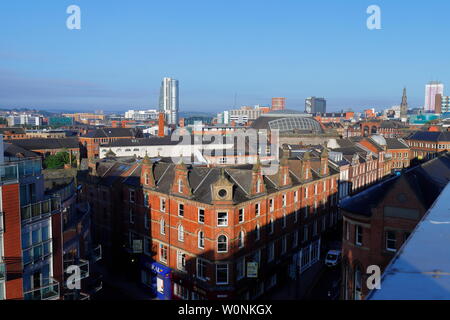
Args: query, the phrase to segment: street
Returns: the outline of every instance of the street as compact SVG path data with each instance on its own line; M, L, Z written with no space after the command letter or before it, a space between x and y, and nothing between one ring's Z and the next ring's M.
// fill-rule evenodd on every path
M339 299L340 287L341 270L341 266L331 267L331 268L325 266L323 272L318 281L313 288L307 298L307 300L335 300Z

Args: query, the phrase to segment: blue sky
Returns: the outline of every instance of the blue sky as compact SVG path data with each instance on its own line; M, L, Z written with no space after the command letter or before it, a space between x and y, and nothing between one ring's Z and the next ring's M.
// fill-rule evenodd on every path
M312 95L327 97L330 112L350 107L357 110L371 106L378 108L400 103L403 86L407 87L411 107L423 105L425 84L431 80L440 80L450 87L450 51L448 14L450 7L449 0L410 1L320 0L309 1L295 0L260 1L248 0L178 0L164 1L142 0L125 1L97 0L46 0L34 1L17 0L0 3L0 107L34 107L52 109L96 110L114 111L157 106L160 82L165 75L180 80L180 111L219 111L233 106L236 93L238 105L270 104L272 96L285 96L289 108L303 110L305 98ZM367 7L373 3L381 7L382 30L367 30ZM81 30L66 29L67 7L72 4L81 6Z

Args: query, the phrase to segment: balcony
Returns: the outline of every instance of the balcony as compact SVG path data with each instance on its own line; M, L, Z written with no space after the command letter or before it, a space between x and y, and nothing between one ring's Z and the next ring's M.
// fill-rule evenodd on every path
M88 278L90 273L89 272L89 261L81 259L71 259L73 260L68 260L64 261L64 267L65 273L71 273L73 272L68 272L67 268L69 268L71 266L78 266L80 270L80 279L78 280L82 280Z
M39 288L33 289L24 293L24 300L56 300L60 298L60 286L59 282L52 278L48 279L47 280L48 284L46 284Z
M73 301L77 301L90 300L90 295L86 293L80 292L72 292L64 294L64 300Z
M0 263L0 281L2 281L6 279L6 263L2 261ZM1 260L2 260L1 256L0 259Z
M96 262L102 259L102 249L101 245L98 245L97 247L92 250L91 255L91 260L94 262Z
M60 198L51 198L46 200L21 207L21 216L23 222L31 222L35 220L38 220L42 218L47 217L56 212L59 211L61 204Z
M19 178L18 169L18 165L16 164L3 164L5 165L0 165L0 182L1 184L18 182Z
M20 177L20 178L30 176L38 176L42 174L42 160L40 159L26 159L17 162L18 169L18 173Z
M23 250L23 262L24 266L29 265L27 264L37 263L46 259L52 255L51 245L52 241L52 239L48 239L44 241L34 245L33 246Z

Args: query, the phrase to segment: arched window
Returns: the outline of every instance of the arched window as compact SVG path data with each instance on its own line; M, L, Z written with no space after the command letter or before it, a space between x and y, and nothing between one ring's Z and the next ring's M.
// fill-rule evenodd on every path
M204 249L205 246L204 245L205 238L204 237L204 233L203 231L199 231L198 234L198 246L200 249Z
M359 266L357 266L355 267L354 278L354 300L361 300L362 296L362 281L361 270Z
M256 193L260 193L261 191L261 183L260 179L258 179L256 187Z
M160 233L163 235L165 235L165 223L164 219L161 219L160 222Z
M179 225L178 228L178 240L181 242L185 241L184 240L184 227L181 225Z
M238 237L238 246L239 248L243 248L244 246L244 231L240 231Z
M182 179L179 179L178 182L178 191L179 193L183 193L183 184Z
M221 235L218 237L217 244L217 251L220 253L227 252L228 244L228 240L226 236L225 235Z
M149 177L148 173L145 173L145 184L148 185L149 183Z

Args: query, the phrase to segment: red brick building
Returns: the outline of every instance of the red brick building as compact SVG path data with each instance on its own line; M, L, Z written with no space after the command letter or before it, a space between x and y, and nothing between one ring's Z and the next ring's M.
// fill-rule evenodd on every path
M85 135L79 137L78 139L80 143L82 148L83 154L86 158L97 158L99 155L99 148L100 144L107 144L111 142L119 139L136 138L142 138L142 132L139 130L131 128L103 128L90 131Z
M443 132L417 131L405 139L410 147L411 149L412 158L416 158L420 160L431 159L437 156L438 153L449 151L450 149L450 132L445 131Z
M368 266L377 265L383 271L437 197L450 180L450 155L446 154L430 161L420 166L409 169L402 174L383 181L359 194L345 200L340 205L340 210L343 216L343 276L341 298L353 300L364 299L368 292L366 283L367 277L366 271Z
M113 263L126 258L118 253L124 245L130 261L140 261L134 270L141 278L141 283L150 287L155 286L159 299L254 299L270 291L274 286L287 281L290 268L301 274L320 258L320 236L336 225L339 173L329 165L328 155L326 150L320 154L306 152L302 156L290 157L286 152L281 160L278 172L272 175L265 175L263 165L210 168L170 163L162 161L154 162L147 158L133 162L125 159L104 159L91 164L91 174L83 182L84 193L94 208L94 220L110 219L110 223L99 223L101 237L107 243L116 232L123 234L122 243L113 241L105 245L110 247ZM249 263L257 263L257 278L248 278L246 272ZM115 186L122 186L122 195L110 199ZM136 258L135 245L142 244L142 253ZM106 206L111 209L104 212L99 208ZM116 199L123 199L121 207Z

